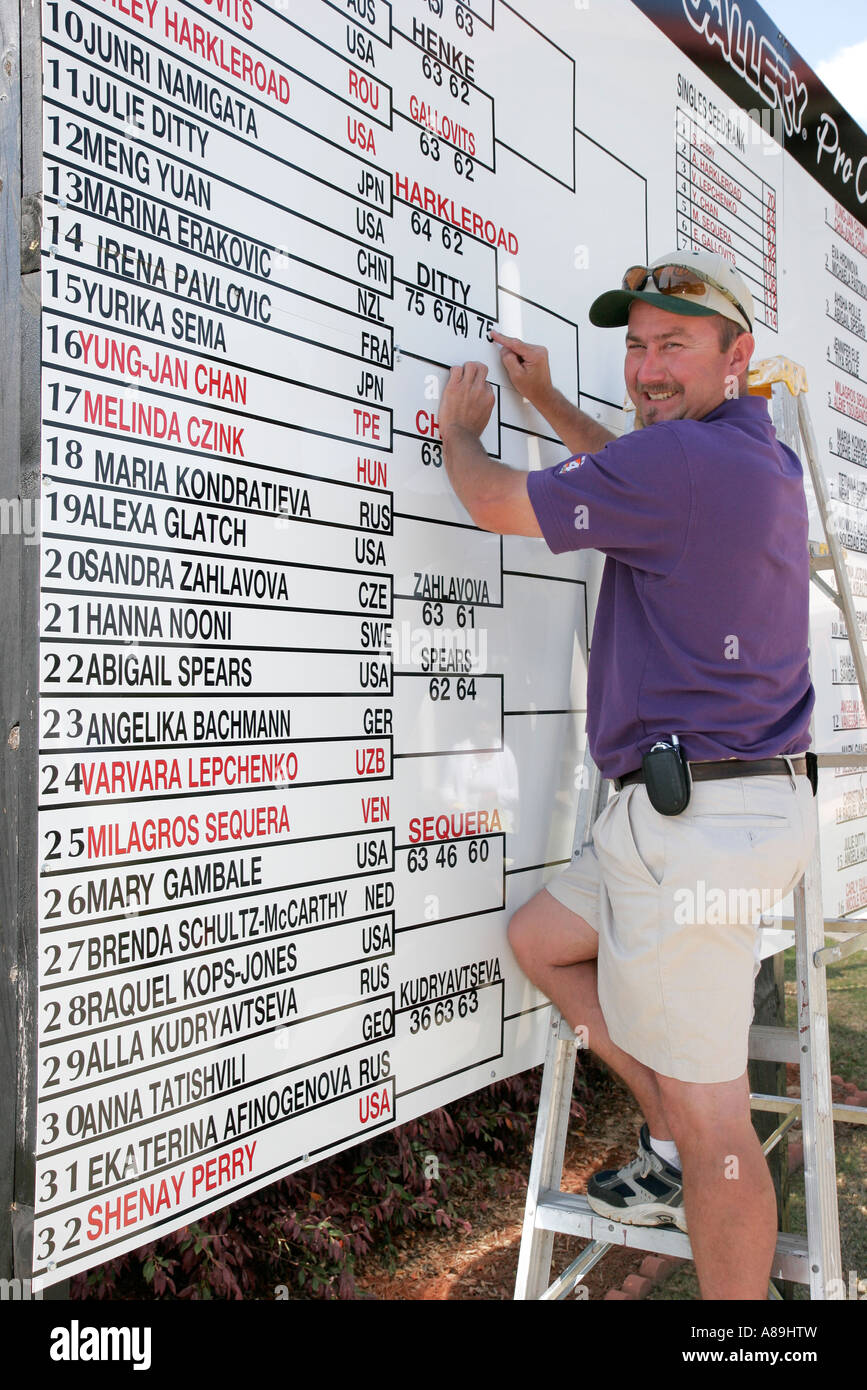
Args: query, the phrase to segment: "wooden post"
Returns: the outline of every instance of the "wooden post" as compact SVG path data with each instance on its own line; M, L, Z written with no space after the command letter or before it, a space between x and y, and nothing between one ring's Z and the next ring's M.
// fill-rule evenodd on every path
M41 79L40 10L37 0L0 0L0 304L0 400L0 595L0 871L0 1016L2 1023L2 1055L0 1059L0 1278L30 1279L34 1193L38 847L36 818L38 731L37 727L40 450Z

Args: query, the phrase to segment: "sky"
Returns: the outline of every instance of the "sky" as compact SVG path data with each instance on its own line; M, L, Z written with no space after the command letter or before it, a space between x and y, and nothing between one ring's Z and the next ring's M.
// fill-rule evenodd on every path
M789 41L853 117L867 130L867 5L864 0L758 0L762 7Z

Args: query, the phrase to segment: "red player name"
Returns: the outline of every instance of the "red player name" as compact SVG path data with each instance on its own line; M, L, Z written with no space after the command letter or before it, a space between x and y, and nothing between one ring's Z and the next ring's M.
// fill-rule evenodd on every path
M453 199L415 181L395 173L395 196L400 199L460 228L479 239L506 250L512 255L517 255L519 247L518 240L514 233L482 215L462 205L456 204Z
M234 403L247 404L247 379L245 375L200 363L190 373L191 361L176 354L154 350L152 357L144 356L138 344L127 344L108 335L78 330L83 364L115 376L125 376L136 380L146 378L155 384L167 384L179 390L195 389L196 394Z
M183 442L178 414L155 405L84 390L84 423L110 431L139 435L152 439ZM244 427L204 417L190 416L186 423L186 441L191 448L244 458L243 439Z
M206 1162L194 1165L192 1171L192 1193L194 1197L202 1193L216 1190L220 1187L252 1172L256 1141L249 1145L237 1146L229 1152L215 1156Z
M198 843L216 844L290 834L290 823L285 805L268 805L207 813L203 831L197 813L153 818L123 826L117 822L87 827L87 858L92 859L197 847Z
M412 818L409 823L409 842L413 844L441 840L447 840L495 833L503 830L501 819L497 808L448 813L420 818Z
M476 142L474 133L458 123L450 116L440 113L438 109L412 95L409 104L410 116L412 120L459 149L471 155L476 154Z
M95 1241L116 1231L121 1231L137 1224L149 1217L154 1217L179 1205L185 1177L183 1170L179 1175L142 1185L114 1199L109 1199L91 1208L88 1212L87 1240Z
M106 4L118 14L129 18L134 21L152 28L156 11L158 6L158 0L103 0L103 4Z
M281 104L288 105L290 98L290 86L287 78L259 59L225 40L222 35L173 11L170 7L166 6L164 18L164 36L217 69L230 74L262 94L272 97Z

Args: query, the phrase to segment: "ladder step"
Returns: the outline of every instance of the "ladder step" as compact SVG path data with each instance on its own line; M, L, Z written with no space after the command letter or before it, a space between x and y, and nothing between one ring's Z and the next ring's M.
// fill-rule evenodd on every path
M592 1212L584 1196L548 1190L543 1190L535 1215L535 1228L562 1234L689 1259L692 1255L688 1235L672 1228L633 1226L611 1221ZM806 1284L810 1282L806 1237L780 1232L778 1238L771 1276Z
M797 1030L767 1025L751 1025L749 1032L748 1057L753 1060L800 1063L801 1059Z
M753 1093L750 1098L751 1110L787 1115L792 1109L801 1107L800 1097L784 1097ZM832 1104L829 1111L832 1121L867 1125L867 1107L862 1107L844 1104Z

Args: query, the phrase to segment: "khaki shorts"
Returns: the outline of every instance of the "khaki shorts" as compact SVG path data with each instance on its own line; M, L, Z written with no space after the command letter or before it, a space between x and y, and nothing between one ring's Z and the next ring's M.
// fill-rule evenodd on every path
M811 787L806 776L772 776L696 782L687 811L676 817L661 816L650 805L644 784L630 784L612 797L593 827L592 841L546 889L556 900L586 920L599 933L598 988L600 1002L610 1037L620 1048L662 1075L693 1082L724 1082L741 1076L746 1068L748 1032L753 1013L753 986L758 967L759 917L795 887L809 861L817 827Z

